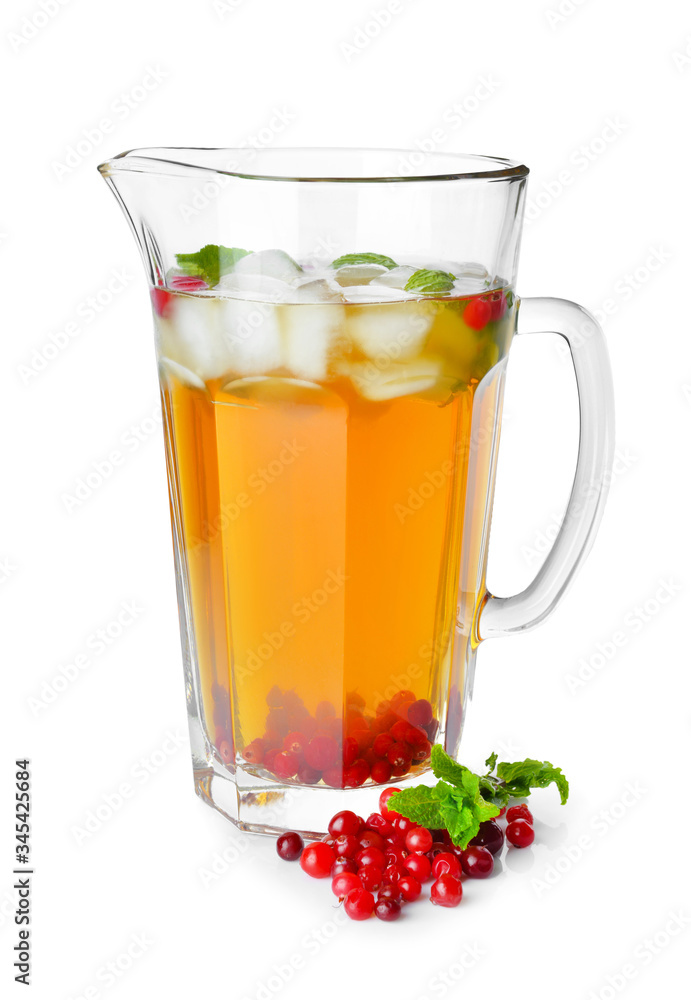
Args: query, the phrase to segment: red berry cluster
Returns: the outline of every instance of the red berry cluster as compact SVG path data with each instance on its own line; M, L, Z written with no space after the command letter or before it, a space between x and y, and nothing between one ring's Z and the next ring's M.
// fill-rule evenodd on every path
M377 784L385 784L393 778L402 776L427 762L438 726L429 700L416 698L412 691L400 690L390 700L379 702L374 715L365 713L366 700L355 691L347 694L344 716L338 716L332 703L324 701L317 705L314 715L310 714L301 698L293 691L274 686L267 695L266 732L245 746L243 757L250 764L260 766L281 780L313 785L320 781L332 787L357 787L369 780Z
M299 860L303 871L315 878L332 878L332 891L344 904L345 911L354 920L364 920L373 915L384 921L399 919L402 904L415 901L422 894L422 885L431 880L430 901L438 906L454 907L460 903L463 895L462 878L486 878L492 874L494 866L493 856L503 848L504 832L496 820L483 823L478 834L465 849L456 847L445 830L429 830L386 808L389 798L398 788L387 788L380 795L379 812L371 814L366 821L347 809L332 816L325 838L305 846L299 834L290 831L277 838L277 852L285 860ZM528 846L534 839L532 815L525 805L511 807L506 815L508 822L506 837L516 847Z
M501 319L505 315L508 305L506 295L503 291L497 290L481 297L471 298L464 311L463 318L467 325L478 331L484 328L488 322Z

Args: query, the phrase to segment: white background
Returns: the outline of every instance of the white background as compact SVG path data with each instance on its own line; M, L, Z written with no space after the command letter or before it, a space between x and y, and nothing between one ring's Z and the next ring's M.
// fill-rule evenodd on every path
M230 0L225 3L146 0L43 2L13 2L2 13L5 154L0 254L4 277L0 595L4 675L0 863L0 977L20 996L12 977L12 761L30 755L34 788L33 996L47 1000L173 997L240 998L510 996L567 1000L680 994L691 937L688 868L681 859L689 821L687 781L691 686L682 628L688 623L688 428L691 417L691 364L688 345L688 121L691 68L691 17L682 2L631 3L559 0L400 1L381 30L371 18L385 0ZM278 861L271 841L244 836L192 795L161 433L150 421L158 398L144 277L130 232L94 166L122 149L151 145L234 146L263 136L278 108L290 121L267 140L278 145L358 145L414 147L442 127L436 148L516 157L529 165L532 215L523 240L520 292L569 297L596 311L612 300L604 323L616 380L618 456L609 504L593 553L556 615L533 634L483 645L462 760L476 768L493 748L510 759L534 755L561 764L571 781L572 799L560 808L553 789L535 794L536 847L510 855L496 879L468 884L462 906L450 912L419 902L397 924L342 922L327 886ZM550 337L516 344L511 363L491 553L490 585L496 593L514 593L532 578L565 504L577 443L576 401L570 370ZM102 628L133 600L140 609L135 622L50 703L34 703ZM127 453L124 463L81 505L68 513L63 496L115 448ZM80 844L77 828L125 782L133 795ZM125 271L127 284L90 323L83 318L85 300L108 286L113 271ZM71 321L80 331L40 372L26 376L26 366ZM122 100L152 75L160 79L132 109ZM64 164L87 130L91 148ZM683 914L676 937L664 931L672 913ZM123 444L133 426L142 437L136 449ZM126 956L138 934L145 946L134 960ZM119 962L114 982L103 970Z

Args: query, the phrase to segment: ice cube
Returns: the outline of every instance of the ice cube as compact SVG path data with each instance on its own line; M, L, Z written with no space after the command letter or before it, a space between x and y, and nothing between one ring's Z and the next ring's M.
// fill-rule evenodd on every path
M391 301L399 301L412 298L416 298L417 296L401 289L389 287L372 282L371 284L362 286L351 286L343 289L343 296L347 302L358 303L373 303Z
M475 262L463 262L454 265L451 269L456 278L475 278L484 280L490 278L489 271L481 263Z
M277 301L292 301L294 297L293 289L289 283L278 278L261 274L238 274L234 271L221 278L214 291L220 290L237 298L253 301L264 301L268 302Z
M415 301L405 303L391 304L374 304L351 310L346 323L346 332L364 354L371 358L387 357L393 360L405 360L419 354L434 320L435 313L433 304Z
M416 268L408 265L402 265L387 271L373 280L372 284L377 285L382 285L398 289L403 289L409 279L415 272Z
M441 363L433 359L419 358L407 364L392 362L381 367L373 362L358 362L348 366L348 373L358 394L371 401L383 401L400 397L428 392L436 386L441 376Z
M309 406L318 406L333 405L345 409L345 404L339 395L311 381L277 377L251 377L233 380L222 387L216 402L226 405L257 408L264 404L287 404Z
M325 380L328 374L329 360L337 353L339 345L345 341L343 330L345 311L342 305L327 303L295 306L285 306L280 312L283 333L284 361L286 367L297 377L314 380Z
M159 354L173 361L197 375L202 381L222 375L229 367L229 353L223 342L220 325L221 304L218 300L181 295L176 301L173 315L170 321L159 322Z
M234 265L231 274L236 275L259 275L279 279L286 282L291 282L302 274L302 269L292 257L282 250L278 249L268 249L249 254L243 257Z
M282 354L281 337L276 307L268 302L262 301L251 302L238 299L220 300L221 314L220 324L221 336L229 362L224 371L232 370L243 375L256 375L265 374L282 366Z
M189 387L206 391L206 385L194 372L169 358L162 356L159 360L159 367L161 383L169 377Z
M334 280L343 287L355 285L365 285L374 279L386 273L388 269L382 265L370 264L357 264L353 265L345 265L334 270Z
M334 282L327 279L319 278L300 282L294 287L294 300L300 302L343 302L342 288Z

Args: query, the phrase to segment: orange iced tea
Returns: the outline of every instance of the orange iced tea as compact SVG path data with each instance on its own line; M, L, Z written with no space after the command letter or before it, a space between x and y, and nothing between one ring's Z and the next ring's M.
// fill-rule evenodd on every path
M340 282L312 276L288 296L273 289L232 286L210 289L185 277L154 293L172 506L188 639L200 680L203 721L209 744L219 763L289 782L345 787L390 780L424 767L434 739L459 726L465 650L483 581L481 557L494 439L483 431L483 409L493 427L500 379L492 377L508 350L516 313L511 289L501 286L467 294L457 285L436 294L417 294L363 277L362 270Z

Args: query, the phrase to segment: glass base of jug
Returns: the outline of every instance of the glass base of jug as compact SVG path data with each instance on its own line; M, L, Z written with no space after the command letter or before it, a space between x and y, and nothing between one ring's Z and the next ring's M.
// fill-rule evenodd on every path
M338 789L322 786L308 786L267 780L248 772L238 765L233 773L213 763L212 766L194 768L195 791L208 805L217 810L241 830L275 837L290 829L310 839L320 838L326 833L329 820L338 811L348 809L365 818L379 809L378 802L382 790L390 785L403 788L408 783L435 783L436 779L428 771L392 780L388 785L367 785L355 788Z

